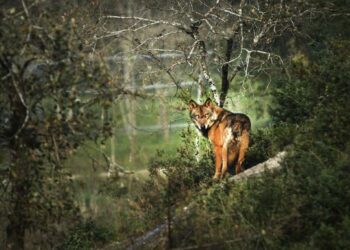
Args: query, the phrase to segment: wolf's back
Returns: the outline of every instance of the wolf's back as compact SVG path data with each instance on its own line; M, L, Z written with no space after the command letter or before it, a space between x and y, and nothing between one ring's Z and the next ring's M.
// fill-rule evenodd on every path
M225 110L224 111L225 116L224 120L226 120L228 126L232 127L235 130L244 131L242 130L250 131L251 127L251 123L249 118L247 115L240 113L233 113L229 111Z

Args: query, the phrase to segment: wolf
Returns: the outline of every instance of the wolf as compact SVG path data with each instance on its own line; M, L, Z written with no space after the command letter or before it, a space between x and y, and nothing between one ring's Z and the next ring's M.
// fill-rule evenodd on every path
M233 113L218 106L208 98L201 106L191 99L188 105L191 119L197 128L212 144L215 155L215 172L214 179L224 178L229 168L234 168L236 175L242 171L242 166L249 144L251 124L249 117L247 115L239 113Z

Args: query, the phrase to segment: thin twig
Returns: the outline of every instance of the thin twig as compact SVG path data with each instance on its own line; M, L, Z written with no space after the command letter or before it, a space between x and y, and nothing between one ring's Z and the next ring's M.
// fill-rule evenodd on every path
M18 96L19 96L21 103L25 109L26 111L25 119L20 127L13 136L15 138L17 137L26 126L29 120L29 108L26 103L22 94L17 84L15 79L13 77L13 81L12 82Z

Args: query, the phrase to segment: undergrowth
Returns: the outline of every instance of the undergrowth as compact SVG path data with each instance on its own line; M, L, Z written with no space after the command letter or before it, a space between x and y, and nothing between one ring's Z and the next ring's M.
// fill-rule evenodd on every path
M124 210L126 219L120 223L127 223L126 232L118 231L117 240L128 240L129 245L139 236L143 235L158 226L169 222L171 226L164 232L145 244L144 248L160 249L169 248L208 249L350 249L350 239L350 149L348 124L350 124L350 108L347 102L350 91L349 61L348 56L341 52L348 45L336 43L329 51L322 52L319 56L320 60L306 68L296 62L292 74L293 78L286 84L279 84L275 94L275 107L271 112L274 118L273 126L253 132L251 136L252 140L245 163L246 169L273 156L281 150L287 150L288 154L282 163L282 170L272 173L266 173L261 176L238 182L228 182L227 179L220 182L213 182L214 163L210 145L200 138L199 151L196 142L196 134L191 130L183 131L183 144L173 156L160 151L149 164L150 179L138 186L137 193L124 197ZM111 192L111 196L120 199L120 192ZM289 102L293 98L297 102Z
M280 85L276 90L275 98L276 106L271 112L274 118L274 126L252 133L252 142L245 164L245 169L265 160L283 149L289 153L282 163L283 168L279 172L263 174L259 177L240 182L231 183L224 181L217 183L211 181L210 177L213 171L213 161L209 146L202 143L201 154L197 162L194 140L195 136L188 131L184 138L184 146L173 156L157 155L150 166L151 178L144 187L144 192L140 194L145 205L144 219L156 221L155 225L169 221L173 221L165 239L161 240L155 246L161 249L167 246L200 249L206 248L231 249L346 249L350 247L349 235L350 231L350 150L348 125L350 121L350 112L346 97L350 91L349 66L348 56L341 53L345 45L337 43L331 46L329 51L324 51L319 55L320 61L312 64L307 68L296 63L293 69L293 77L288 84ZM159 172L165 173L166 178L160 178ZM297 102L289 102L292 97Z

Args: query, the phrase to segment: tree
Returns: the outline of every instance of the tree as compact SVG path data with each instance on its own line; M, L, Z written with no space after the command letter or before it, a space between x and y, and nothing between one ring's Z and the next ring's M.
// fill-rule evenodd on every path
M200 86L200 75L205 78L204 90L209 91L219 105L224 106L230 83L235 80L246 86L247 79L254 77L265 79L276 69L285 68L281 54L286 54L286 46L276 44L287 41L289 36L303 36L300 31L300 26L307 18L311 19L322 10L311 1L302 2L288 1L225 1L221 0L211 1L184 1L178 0L160 4L152 1L134 15L129 15L125 13L111 14L109 9L107 14L100 16L100 22L101 28L100 35L96 37L96 45L108 43L110 48L112 44L124 38L129 34L133 35L133 47L129 53L148 56L153 64L181 89L180 81L186 71L186 76L196 78ZM146 74L151 79L160 73L152 68ZM221 78L221 93L218 92L217 77ZM165 57L169 57L173 60L161 60Z
M27 3L23 0L20 5L10 4L1 9L0 44L0 76L1 81L0 102L0 144L3 151L0 172L3 204L1 209L6 209L8 214L7 233L7 249L24 249L26 233L37 232L53 237L57 236L55 224L62 225L66 221L76 221L77 209L74 204L67 174L64 168L64 160L72 154L88 139L97 143L111 134L109 108L115 96L127 93L115 87L111 89L111 79L102 61L97 58L89 61L87 56L88 44L78 26L79 19L76 18L74 5L66 5L64 10L55 8L54 4L34 1ZM100 108L106 111L103 124L100 123ZM47 247L54 239L41 243Z

